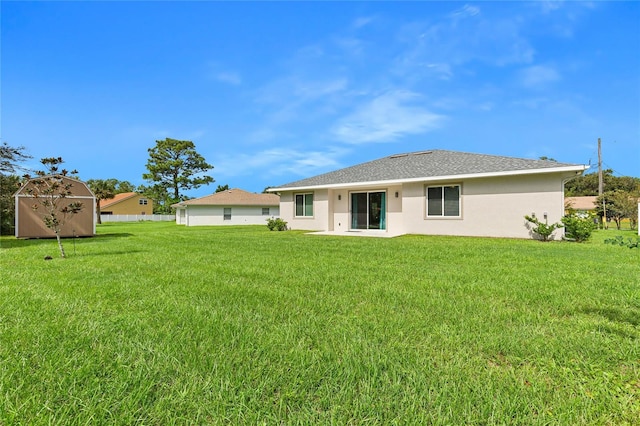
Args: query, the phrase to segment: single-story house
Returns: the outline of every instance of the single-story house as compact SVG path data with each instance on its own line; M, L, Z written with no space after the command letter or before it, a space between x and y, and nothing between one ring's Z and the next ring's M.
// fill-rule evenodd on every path
M94 236L96 232L96 217L95 213L96 199L89 187L82 181L64 175L50 175L31 179L24 183L14 195L15 199L15 238L52 238L56 236L52 230L46 227L43 219L44 209L33 196L29 194L29 188L33 186L33 180L56 180L62 185L70 185L71 196L66 197L60 202L59 207L61 209L74 202L79 202L83 204L82 211L68 216L59 234L63 237L79 237ZM33 206L39 206L34 210Z
M570 208L578 212L586 213L590 212L594 212L596 208L597 196L578 196L576 197L565 197L565 206L567 209Z
M413 234L532 238L531 226L524 217L530 215L549 223L559 222L564 213L564 183L582 174L589 167L584 165L441 150L430 150L394 155L286 184L268 190L280 193L280 217L287 222L290 228L346 235L352 234L390 236ZM562 236L561 228L555 235L556 240Z
M235 188L219 192L199 198L183 201L170 206L176 209L176 223L188 226L223 225L265 225L268 218L279 217L279 196L275 194L264 193L258 194Z
M102 200L100 205L101 215L149 215L153 214L153 200L135 192L117 193L113 198Z

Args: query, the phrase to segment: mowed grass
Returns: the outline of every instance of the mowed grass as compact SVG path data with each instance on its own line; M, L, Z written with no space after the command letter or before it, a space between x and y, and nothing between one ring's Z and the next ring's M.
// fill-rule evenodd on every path
M297 231L270 232L264 227L181 227L171 223L143 223L99 225L97 238L65 240L68 259L59 259L55 240L0 239L0 424L153 424L485 424L640 424L640 250L603 244L603 239L621 232L601 230L586 244L499 239L411 236L387 239L316 236Z

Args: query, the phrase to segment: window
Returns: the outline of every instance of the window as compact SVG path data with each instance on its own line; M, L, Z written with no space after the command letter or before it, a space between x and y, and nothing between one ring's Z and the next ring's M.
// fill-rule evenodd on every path
M144 198L140 198L139 201L139 205L146 205L148 204L148 200Z
M427 217L460 217L460 185L453 185L449 186L436 186L427 188Z
M268 216L270 214L268 206L267 208L262 208L262 215L264 216Z
M224 216L223 220L231 220L231 208L224 208Z
M312 192L307 194L295 194L295 217L309 217L313 216L313 196Z

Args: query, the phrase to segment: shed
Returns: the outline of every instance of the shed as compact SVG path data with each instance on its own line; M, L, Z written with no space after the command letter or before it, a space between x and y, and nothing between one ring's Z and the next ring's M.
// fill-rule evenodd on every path
M41 207L34 211L33 206L38 204L35 197L27 192L29 187L37 179L57 179L62 183L71 185L72 195L66 198L70 202L78 202L83 203L83 208L79 213L69 216L61 230L61 237L85 236L94 236L96 231L96 218L95 211L96 197L85 183L76 179L61 175L48 175L31 179L24 183L20 189L15 193L15 238L52 238L56 236L52 230L46 227L42 219L43 213Z

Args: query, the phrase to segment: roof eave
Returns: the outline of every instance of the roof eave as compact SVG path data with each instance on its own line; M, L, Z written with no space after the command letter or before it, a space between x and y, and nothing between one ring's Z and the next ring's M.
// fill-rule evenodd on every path
M373 181L353 182L334 184L330 184L290 187L278 187L268 189L268 192L272 192L295 191L317 189L335 189L355 187L365 187L389 185L395 185L407 183L470 179L523 175L553 173L574 172L578 175L591 167L587 165L573 165L567 166L550 168L518 170L498 172L478 173L424 177L401 179Z

